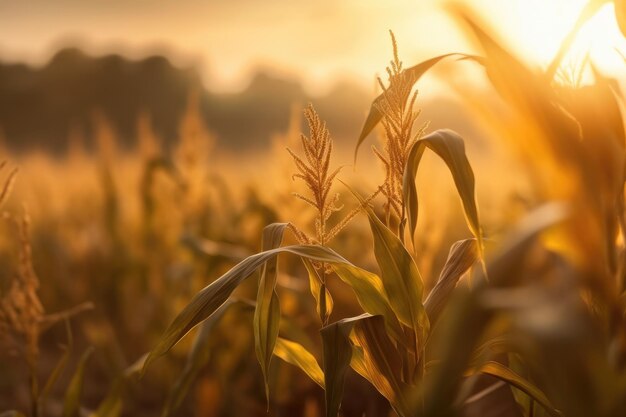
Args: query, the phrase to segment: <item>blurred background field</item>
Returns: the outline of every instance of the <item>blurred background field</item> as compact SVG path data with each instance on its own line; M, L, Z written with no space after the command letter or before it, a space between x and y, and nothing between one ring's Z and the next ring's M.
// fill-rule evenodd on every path
M0 0L0 159L7 161L2 178L18 167L0 222L0 295L8 294L15 276L34 280L44 313L53 314L77 308L82 311L40 333L36 371L40 392L68 350L67 360L38 415L61 416L68 405L66 395L83 352L92 346L75 415L90 415L120 388L123 407L105 415L144 416L159 415L186 363L193 338L186 338L139 379L120 385L120 374L152 348L169 323L198 291L246 257L260 251L263 227L273 222L290 222L309 230L316 213L292 195L301 185L291 177L297 171L286 147L300 150L300 132L309 133L301 111L311 102L329 129L335 144L333 166L345 165L339 178L366 196L384 180L384 169L369 148L383 145L383 131L373 132L354 161L354 148L372 100L380 93L375 81L393 56L387 30L393 29L406 67L447 52L482 53L439 2L317 2L305 5L282 1L180 2L20 2ZM426 133L447 127L462 135L476 178L476 196L488 249L542 199L525 160L501 136L494 119L508 120L508 106L475 63L450 60L439 64L417 84L418 126L427 123ZM214 416L267 415L263 377L255 355L250 312L244 307L230 310L213 331L206 361L175 415ZM545 67L574 23L585 1L466 1L507 46L532 68ZM425 154L417 179L421 210L413 253L428 290L433 288L454 242L471 236L449 171L435 155ZM593 81L591 63L622 85L624 64L619 52L626 50L611 5L589 22L564 62L574 75L582 62L581 83ZM297 259L281 258L278 289L284 321L280 331L297 338L319 357L319 324L305 269ZM324 392L293 366L274 360L270 416L323 416ZM0 410L18 409L27 415L37 415L32 402L32 382L22 340L3 336L0 352ZM358 215L330 246L351 262L370 271L378 271L366 215ZM343 407L344 416L389 415L389 404L366 381L355 374L347 381ZM335 302L334 319L357 315L362 312L350 288L338 279L328 283ZM347 189L337 186L343 214L359 205ZM254 300L257 294L254 278L236 290L237 297ZM382 204L376 200L374 208L382 214Z

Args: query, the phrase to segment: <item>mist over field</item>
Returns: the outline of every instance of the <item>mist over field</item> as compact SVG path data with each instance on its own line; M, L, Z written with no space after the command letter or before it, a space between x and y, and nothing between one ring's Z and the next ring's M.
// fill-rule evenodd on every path
M174 66L165 56L151 56L136 60L117 55L91 56L78 49L67 48L57 52L45 65L38 67L15 63L0 64L0 122L6 146L15 151L43 150L57 154L67 152L71 135L83 135L87 149L94 149L94 132L93 121L99 115L106 117L111 123L123 148L131 148L137 144L137 123L141 116L150 117L154 131L169 149L178 138L178 127L191 95L198 95L202 122L217 136L220 147L247 152L267 151L272 135L287 130L292 107L312 102L327 121L329 127L342 145L352 146L352 138L357 136L369 103L374 98L374 92L355 82L347 80L337 80L327 93L313 95L307 92L298 79L284 77L268 70L259 69L241 91L228 93L216 93L206 88L196 68L181 68ZM454 112L455 126L461 125L469 131L476 128L467 113L458 102L449 97L432 96L426 100L420 100L422 109L440 126L447 113Z

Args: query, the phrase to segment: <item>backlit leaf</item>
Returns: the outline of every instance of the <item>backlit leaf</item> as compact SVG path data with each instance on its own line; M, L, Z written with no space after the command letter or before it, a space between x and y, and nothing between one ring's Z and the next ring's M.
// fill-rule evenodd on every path
M483 290L489 286L508 286L517 283L522 273L526 257L539 235L551 227L564 221L568 213L567 208L561 204L554 203L542 206L523 219L495 255L487 263L488 283L484 277L478 277L471 291L467 290L458 292L450 306L449 320L441 323L439 332L445 343L438 355L441 359L429 375L419 394L412 397L414 408L423 407L423 416L431 417L454 414L453 405L458 394L462 377L468 368L472 359L472 355L485 329L493 317L493 310L487 311L479 300Z
M349 339L350 334L354 320L358 320L358 318L344 319L324 327L320 332L322 337L323 353L323 365L325 392L325 417L337 417L342 400L346 373L350 365L352 354L352 345Z
M549 400L541 390L532 383L505 366L497 362L489 361L474 371L486 374L502 380L524 392L544 407L552 416L561 417L562 413L553 407Z
M326 286L322 285L322 283L318 273L308 259L303 258L302 260L308 273L309 277L310 290L316 301L316 309L318 316L322 317L322 311L324 311L326 317L323 318L324 322L329 317L333 310L334 304L332 297ZM325 297L321 296L322 288L325 293ZM325 303L324 307L320 304L323 302Z
M397 236L381 222L371 208L366 208L374 240L374 253L382 274L382 284L389 299L393 300L391 307L401 322L413 330L416 339L414 344L416 353L421 351L420 345L424 342L429 330L429 321L422 303L423 283L422 278L413 259Z
M401 357L396 347L387 334L382 316L369 316L361 319L355 324L352 339L355 345L361 348L360 352L363 352L362 361L363 365L367 371L366 377L383 396L388 399L393 408L402 417L411 415L405 397L406 386L401 377L402 368Z
M392 305L387 296L381 279L378 275L352 265L344 264L334 264L333 269L338 276L353 289L359 303L363 310L370 314L383 316L388 329L391 334L397 342L404 343L404 333L396 315L393 310Z
M438 155L447 165L453 177L454 182L462 202L468 226L478 241L480 251L482 248L482 235L475 196L475 180L473 171L466 155L464 141L458 134L450 130L445 129L434 132L417 141L411 148L403 180L403 188L404 200L406 205L410 237L414 239L418 216L418 199L415 179L422 156L427 147Z
M383 317L364 314L359 316L340 320L322 329L322 335L324 350L324 373L326 388L326 407L327 417L336 416L340 406L343 393L343 385L348 366L352 367L372 384L381 394L387 398L394 409L402 417L410 415L408 404L404 395L407 387L401 380L402 366L401 358L394 344L388 335Z
M476 239L466 239L455 243L451 248L446 262L443 268L436 284L429 294L424 303L425 310L433 327L437 321L458 281L463 275L478 259L478 253Z
M482 61L480 57L458 53L451 53L432 58L422 62L403 71L403 73L407 73L414 84L432 67L439 62L447 57L456 56L462 59L470 59L478 61ZM369 113L363 126L355 148L355 162L357 156L359 147L365 139L374 129L381 120L383 116L378 107L378 103L384 99L383 93L375 99L370 107ZM393 84L389 86L388 91L395 88Z
M262 267L258 286L257 303L253 320L253 325L255 340L255 349L257 358L261 367L264 379L267 403L269 408L269 371L275 343L278 336L280 317L280 306L278 296L275 289L277 278L277 257L272 257ZM275 223L263 228L262 250L265 251L279 247L283 238L286 223Z
M274 350L274 354L286 362L298 367L304 372L317 384L323 388L325 387L324 374L317 361L314 356L301 345L298 343L278 337Z
M144 371L152 361L168 352L178 341L194 327L214 313L229 297L232 293L241 283L266 262L281 253L289 253L309 259L321 262L347 264L351 264L331 249L317 245L294 245L274 249L253 255L245 259L236 265L230 270L195 295L190 302L178 315L166 330L149 354L144 366Z

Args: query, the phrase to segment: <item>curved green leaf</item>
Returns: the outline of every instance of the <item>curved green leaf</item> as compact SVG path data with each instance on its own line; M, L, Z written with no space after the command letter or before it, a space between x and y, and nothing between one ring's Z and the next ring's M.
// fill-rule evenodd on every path
M291 253L295 255L320 262L347 264L350 263L335 252L328 248L316 245L294 245L270 250L253 255L245 259L236 265L230 270L195 295L190 302L178 315L166 330L155 346L150 352L144 365L144 370L157 358L165 354L186 334L194 327L214 313L229 297L237 287L241 283L266 262L281 253Z
M446 262L443 268L436 284L429 294L424 303L425 309L430 321L432 327L437 321L456 285L459 280L463 275L478 259L478 253L476 239L467 239L459 241L452 245Z
M410 236L413 242L418 218L418 199L415 181L416 174L425 148L429 148L439 156L447 165L453 177L454 182L462 202L468 226L478 241L480 251L482 251L482 233L475 196L475 180L473 171L466 155L464 141L457 133L447 129L443 129L434 132L417 141L410 150L403 180L403 191L407 212Z
M476 56L459 53L449 53L429 59L407 69L402 72L408 74L414 84L432 67L440 61L448 57L457 56L461 59L469 59L478 61L482 61L482 58ZM365 139L374 129L381 120L383 116L379 109L378 105L384 98L384 93L374 99L365 122L363 126L356 145L354 158L356 163L358 151L360 146ZM396 88L394 84L389 86L388 91L392 91Z
M264 379L267 404L269 408L269 371L275 343L279 333L280 307L278 296L275 289L277 278L277 257L273 257L264 264L261 271L258 287L257 302L253 320L253 325L255 341L255 349L257 358L261 367ZM286 223L275 223L265 227L263 231L262 250L265 251L279 247L283 238Z
M304 372L317 384L322 388L325 388L324 374L317 361L313 355L300 344L283 338L278 337L274 350L274 355L280 358L286 362L298 367Z
M489 361L474 371L495 377L517 388L525 393L544 407L549 414L555 417L562 417L562 413L553 407L546 395L536 386L507 367L497 362Z

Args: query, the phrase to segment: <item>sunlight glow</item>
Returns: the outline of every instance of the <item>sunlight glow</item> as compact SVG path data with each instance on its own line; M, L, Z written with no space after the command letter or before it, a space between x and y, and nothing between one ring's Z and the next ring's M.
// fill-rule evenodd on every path
M529 0L520 4L516 11L519 17L519 25L510 30L504 29L526 56L544 66L551 61L563 40L574 25L578 15L588 0L563 0L557 1ZM588 53L591 61L602 70L615 74L624 70L624 62L620 55L617 51L626 52L626 41L620 32L614 16L614 9L612 4L607 4L592 18L581 29L564 60L564 65L578 65Z

